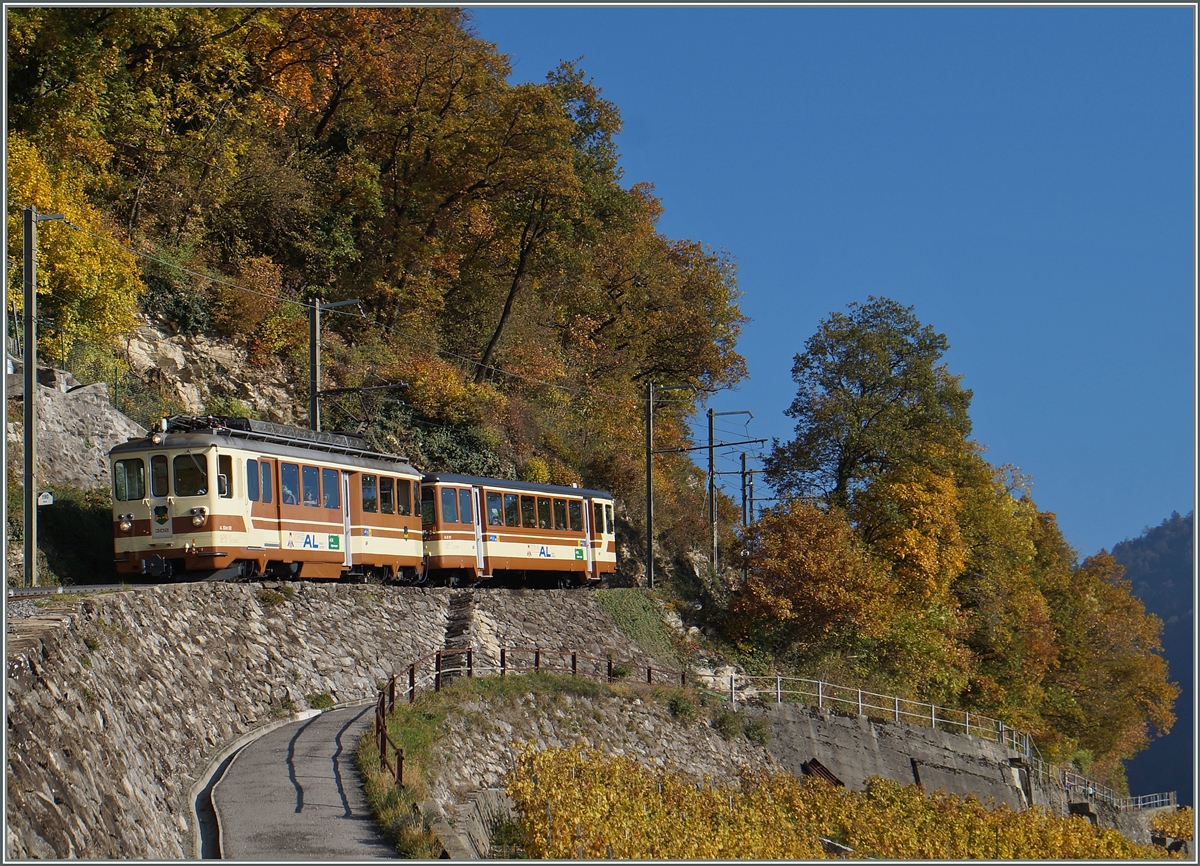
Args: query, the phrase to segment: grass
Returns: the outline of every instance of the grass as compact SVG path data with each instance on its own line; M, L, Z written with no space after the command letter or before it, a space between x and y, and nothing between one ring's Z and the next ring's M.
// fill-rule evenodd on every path
M312 709L322 710L332 708L335 702L331 695L327 693L317 693L304 696L306 701Z
M595 595L596 601L610 616L623 633L654 656L667 660L680 661L676 646L676 641L664 623L659 605L643 591L638 589L621 588L596 591Z

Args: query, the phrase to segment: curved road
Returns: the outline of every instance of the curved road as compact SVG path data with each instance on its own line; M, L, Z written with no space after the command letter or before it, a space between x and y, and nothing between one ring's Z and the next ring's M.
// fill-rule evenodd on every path
M370 730L374 717L374 704L363 707L330 710L312 718L277 729L243 747L212 790L212 799L219 817L223 858L241 860L371 860L396 858L396 851L374 826L354 763L354 753L362 732Z

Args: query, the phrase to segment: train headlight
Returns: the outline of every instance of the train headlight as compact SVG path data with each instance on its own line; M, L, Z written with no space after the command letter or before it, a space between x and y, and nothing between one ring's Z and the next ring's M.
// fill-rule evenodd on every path
M191 510L192 518L192 522L194 526L199 527L203 525L207 516L207 510L203 507L198 507Z
M150 436L151 440L154 445L160 445L164 442L165 438L165 434L161 432L155 432Z
M132 528L132 516L127 514L119 515L119 528L121 532L126 533L130 532Z

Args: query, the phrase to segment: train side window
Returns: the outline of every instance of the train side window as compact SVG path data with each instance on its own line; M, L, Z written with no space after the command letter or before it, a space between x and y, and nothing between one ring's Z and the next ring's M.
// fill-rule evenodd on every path
M319 468L314 466L302 465L301 470L301 475L303 499L303 505L311 507L317 507L320 501L319 488Z
M584 529L582 513L582 503L577 500L569 500L568 506L570 521L570 526L573 531L582 532Z
M361 475L362 494L362 511L376 513L378 506L376 487L376 477L372 475Z
M486 495L486 501L487 519L488 525L499 526L504 525L504 513L502 503L502 497L500 493L488 491Z
M299 465L288 463L280 463L280 473L282 493L282 505L299 505Z
M403 479L399 479L396 484L397 502L397 513L403 516L407 516L411 514L410 485L408 481Z
M460 522L473 525L474 521L471 490L467 489L459 489L459 502Z
M169 477L167 456L163 455L156 455L151 458L151 475L152 497L166 497L168 493L168 481Z
M119 501L127 501L144 499L145 493L145 465L141 457L116 461L114 468L114 496Z
M273 496L273 489L272 468L270 463L265 461L261 463L261 494L263 503L271 503Z
M609 534L615 534L615 528L613 516L613 510L612 506L607 504L603 507L605 508L607 532Z
M522 525L526 528L536 528L536 507L535 498L530 496L521 496Z
M442 520L443 524L458 522L457 503L457 497L455 489L451 488L442 488L441 492Z
M421 487L421 493L422 525L429 526L435 524L436 520L435 509L435 499L433 489L428 487Z
M249 458L246 462L246 481L247 499L251 501L259 501L259 464L257 460Z
M175 495L180 496L189 496L206 495L208 487L208 466L206 454L184 454L174 457L174 479Z
M562 499L555 499L553 502L554 526L555 530L568 530L567 517L566 500Z
M232 498L233 494L232 478L233 474L233 470L232 455L218 455L218 489L219 495L223 498Z
M322 468L321 472L322 478L323 504L325 508L336 509L341 509L339 474L337 469Z
M380 488L380 507L381 513L387 514L391 514L395 513L394 484L394 479L381 476L379 480Z
M593 503L593 530L594 534L599 535L604 532L604 520L603 505L600 503Z
M546 529L551 528L551 500L547 497L538 497L537 501L538 505L538 527Z
M520 525L519 504L519 498L517 494L504 494L504 506L505 526L516 527Z

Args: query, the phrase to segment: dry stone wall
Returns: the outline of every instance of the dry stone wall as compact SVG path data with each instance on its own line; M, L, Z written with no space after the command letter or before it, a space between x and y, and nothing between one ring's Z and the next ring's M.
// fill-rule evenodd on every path
M328 694L341 704L374 696L377 685L402 663L442 646L449 591L295 583L295 598L272 603L262 584L207 583L166 586L91 597L10 627L7 664L8 782L6 857L10 858L183 858L192 851L189 791L224 744L305 706L305 695Z

